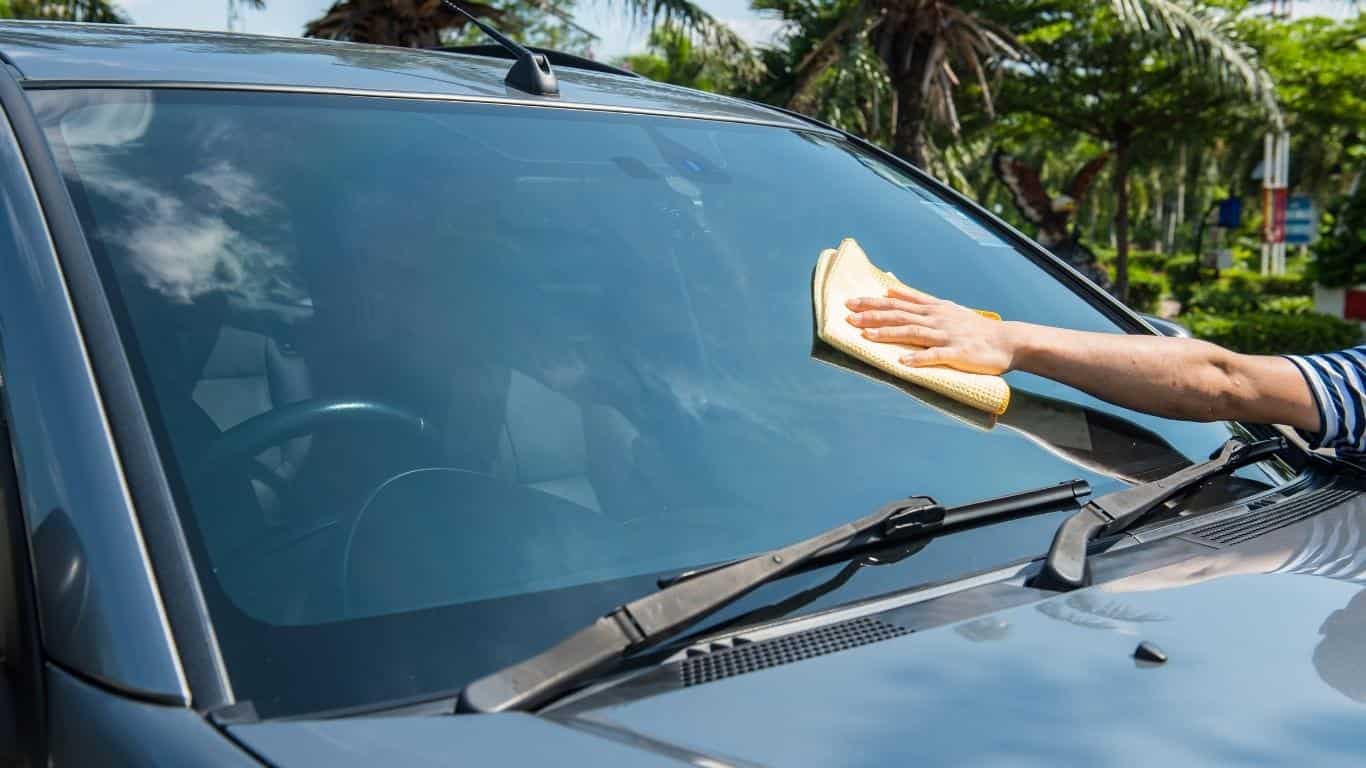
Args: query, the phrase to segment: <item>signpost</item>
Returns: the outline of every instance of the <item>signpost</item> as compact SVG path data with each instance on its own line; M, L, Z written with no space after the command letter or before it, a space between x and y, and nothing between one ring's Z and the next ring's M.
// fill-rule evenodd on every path
M1261 268L1262 274L1283 274L1285 270L1285 234L1288 172L1289 168L1289 133L1268 133L1265 138L1264 157L1262 168L1263 190L1263 238Z
M1307 245L1313 242L1317 233L1317 220L1312 200L1308 195L1296 195L1288 199L1285 214L1285 243L1293 245Z

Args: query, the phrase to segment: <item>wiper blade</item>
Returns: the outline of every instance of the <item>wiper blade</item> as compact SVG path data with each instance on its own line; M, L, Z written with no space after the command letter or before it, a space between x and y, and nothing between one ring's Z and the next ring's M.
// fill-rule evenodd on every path
M1014 515L1033 508L1047 508L1070 502L1091 492L1085 481L1075 480L1055 486L946 510L929 497L912 497L888 504L874 513L790 545L679 578L660 591L621 606L538 655L470 683L460 692L456 712L488 712L533 708L607 670L633 652L654 646L761 586L842 551L861 551L871 544L909 538L949 526Z
M885 506L882 511L891 512L882 526L879 542L931 534L947 527L955 527L1024 512L1031 509L1053 507L1080 499L1090 494L1090 484L1083 480L1075 479L1058 484L948 508L932 503L928 506L917 503L922 497L913 497ZM658 587L664 588L740 562L747 558L739 558L657 579ZM808 564L824 564L829 556L841 553L852 547L862 547L870 543L855 539L813 556Z
M1285 447L1285 438L1274 438L1248 443L1232 437L1205 462L1186 467L1158 480L1138 485L1094 499L1062 523L1056 531L1042 570L1027 583L1032 587L1066 592L1090 583L1091 576L1087 558L1088 544L1097 536L1117 534L1141 520L1145 515L1178 494L1206 481L1271 456Z

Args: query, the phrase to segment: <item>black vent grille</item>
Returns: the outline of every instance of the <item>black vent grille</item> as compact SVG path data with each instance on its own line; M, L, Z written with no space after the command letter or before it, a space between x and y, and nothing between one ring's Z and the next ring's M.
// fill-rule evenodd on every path
M863 617L768 640L737 645L709 653L701 651L699 655L687 659L678 667L683 686L692 686L885 640L910 633L911 630L871 618Z
M1189 535L1217 544L1232 545L1247 541L1274 530L1290 525L1347 500L1357 494L1354 490L1336 489L1330 487L1302 494L1288 500L1265 505L1250 505L1251 512L1189 531Z

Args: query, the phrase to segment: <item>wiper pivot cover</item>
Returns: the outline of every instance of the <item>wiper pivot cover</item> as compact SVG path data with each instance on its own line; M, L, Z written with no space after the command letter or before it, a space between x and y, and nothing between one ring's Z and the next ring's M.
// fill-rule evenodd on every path
M1041 571L1027 582L1030 587L1058 591L1067 591L1089 584L1091 576L1087 560L1087 550L1090 542L1099 536L1119 533L1157 507L1182 492L1198 484L1263 459L1283 449L1286 443L1281 436L1250 443L1232 437L1205 462L1191 465L1160 479L1128 488L1094 499L1062 523L1057 530Z

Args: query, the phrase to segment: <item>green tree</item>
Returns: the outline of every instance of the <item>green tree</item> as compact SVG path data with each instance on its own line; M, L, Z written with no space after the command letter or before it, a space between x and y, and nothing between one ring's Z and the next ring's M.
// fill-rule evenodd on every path
M441 45L443 33L453 33L466 25L468 19L441 0L337 0L322 16L307 23L303 34L308 37L419 48L433 48ZM461 0L460 6L476 17L498 19L502 13L488 3Z
M1257 16L1241 20L1240 26L1251 44L1259 50L1261 58L1274 81L1292 139L1292 180L1301 191L1312 194L1322 202L1342 193L1366 160L1366 16L1356 15L1341 22L1315 16L1288 22Z
M127 23L129 20L125 13L114 3L107 0L0 0L0 17L6 18L115 23Z
M793 30L785 38L786 55L768 56L774 78L769 100L783 99L790 108L818 114L832 108L848 110L862 88L871 100L865 108L856 110L862 122L881 130L885 114L893 152L925 168L931 159L930 128L939 123L956 132L960 123L955 95L963 80L970 80L986 111L991 111L993 82L999 63L1020 53L1009 32L977 14L967 3L937 0L754 0L754 8L776 12Z
M895 92L880 60L863 35L869 20L858 18L861 0L752 0L753 9L776 16L784 22L778 45L760 51L765 77L742 88L743 95L799 111L888 146L892 144L895 115Z
M306 25L304 36L421 48L437 47L447 40L472 40L462 34L467 21L444 0L337 0L324 14ZM525 35L528 41L586 47L592 36L572 22L573 0L537 0L524 4L497 5L469 0L460 0L460 5L475 16L488 18L508 31ZM690 0L622 0L624 12L634 20L648 22L651 26L672 25L696 36L701 43L730 57L740 72L753 73L752 55L748 46L738 35Z
M1108 5L1081 0L1002 0L992 12L998 21L1014 31L1033 53L1004 82L1001 108L1040 116L1062 131L1088 136L1112 150L1113 232L1116 248L1116 291L1122 296L1127 295L1132 193L1130 182L1136 163L1158 156L1168 163L1184 138L1210 132L1228 117L1229 109L1252 99L1272 123L1280 118L1270 80L1232 25L1235 8L1216 13L1175 0L1116 0Z
M672 24L665 24L651 31L646 52L626 56L620 61L624 66L652 80L710 91L725 91L730 89L732 81L731 70L724 58L700 45L685 31Z

